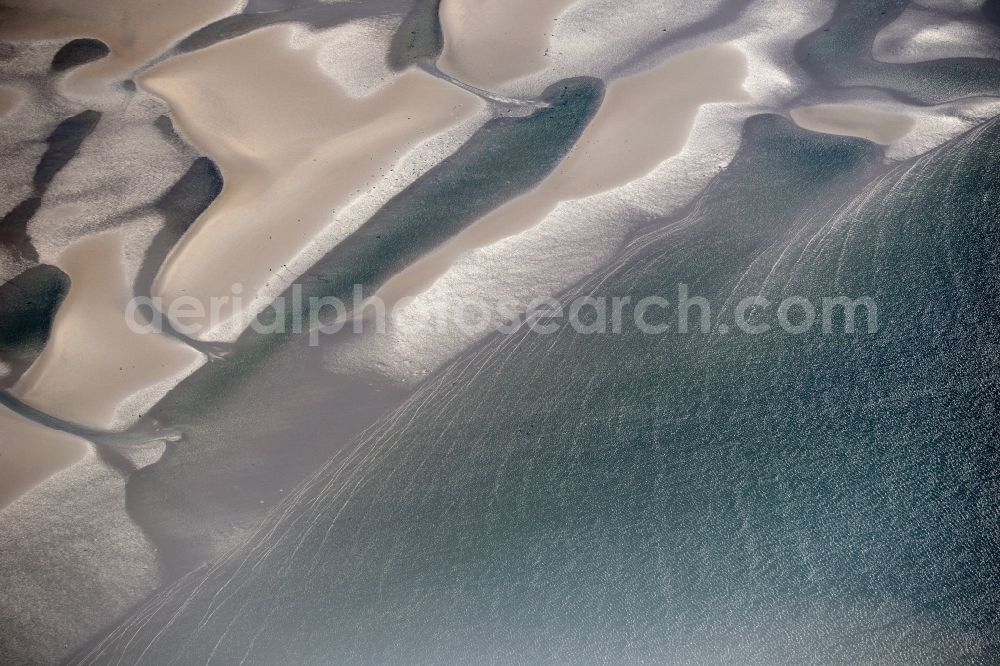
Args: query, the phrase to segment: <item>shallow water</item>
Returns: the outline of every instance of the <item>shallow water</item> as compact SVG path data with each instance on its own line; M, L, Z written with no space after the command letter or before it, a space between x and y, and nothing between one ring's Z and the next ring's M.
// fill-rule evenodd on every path
M705 3L581 0L526 5L435 0L259 0L193 3L6 2L0 22L0 460L0 663L77 663L989 663L1000 651L996 369L1000 58L986 38L997 30L995 2L742 1ZM545 334L526 318L516 330L497 331L492 318L538 314L530 300L586 298L582 323L600 321L593 303L664 298L645 311L665 322L682 309L705 331L651 333L629 323L599 333L563 325ZM129 328L132 297L162 297L159 308L239 294L244 302L170 320L153 336ZM851 334L846 312L823 309L830 298L868 299L878 316ZM739 306L752 296L789 310L747 310L772 328L747 333ZM332 333L333 312L296 308L310 299L342 299L349 325ZM493 322L473 329L453 318L471 306ZM378 298L404 313L377 326ZM681 288L709 305L680 308Z

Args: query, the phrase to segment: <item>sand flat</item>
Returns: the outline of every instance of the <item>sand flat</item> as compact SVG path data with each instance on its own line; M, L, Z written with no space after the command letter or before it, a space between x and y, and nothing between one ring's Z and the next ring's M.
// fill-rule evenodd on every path
M94 0L8 0L0 16L0 37L11 39L46 39L84 37L95 37L106 43L112 51L108 57L87 65L70 75L81 84L124 74L163 52L174 43L202 26L236 12L245 4L243 0Z
M350 97L317 63L316 44L293 48L294 27L277 26L166 61L140 78L140 85L169 102L176 124L187 139L218 163L226 183L222 194L196 222L171 254L154 283L154 293L169 302L181 296L193 296L208 305L213 296L229 296L235 283L243 288L245 313L223 304L218 320L203 319L203 330L192 335L203 340L234 340L260 310L309 264L302 256L316 236L330 224L334 212L361 196L414 146L480 111L484 104L477 96L414 68L365 98Z
M504 83L538 71L545 67L549 38L556 18L575 0L442 0L439 13L444 40L444 49L438 61L439 68L452 77L482 89L491 90Z
M42 482L59 472L83 460L92 450L91 445L84 440L69 434L51 429L24 418L0 405L0 511L4 508Z
M126 477L102 461L94 447L86 444L85 457L26 490L17 500L0 511L0 621L4 626L0 639L0 660L5 664L66 664L78 647L107 625L108 619L123 614L163 583L155 547L131 518L125 506ZM37 444L42 436L63 434L57 431L33 432L33 439L22 439L22 444ZM7 427L0 425L0 441ZM5 473L0 462L0 476ZM0 480L0 493L5 486Z
M926 2L910 4L896 19L879 31L872 45L872 55L876 61L894 63L914 63L947 58L973 57L980 58L997 58L1000 51L1000 35L994 26L977 18L975 8L964 16L954 11L955 2L949 2L945 12L931 10Z
M0 118L14 111L24 98L24 94L19 90L15 88L6 86L0 86Z
M913 129L916 121L908 115L860 106L844 104L826 104L792 109L790 114L795 123L805 129L818 132L863 138L882 145L889 145L903 138Z
M55 317L50 338L42 353L12 389L12 393L26 404L63 420L96 430L120 430L132 425L141 411L153 405L171 388L205 362L204 355L179 341L160 334L145 334L134 331L127 325L126 310L131 294L123 261L123 244L118 232L110 232L86 238L67 249L55 263L70 276L71 288Z
M715 102L738 102L750 99L742 86L748 72L746 58L738 48L726 45L714 45L678 55L649 70L611 83L608 87L603 105L565 160L535 189L503 205L458 234L444 245L399 273L379 289L377 295L390 305L424 291L462 255L527 229L538 223L562 201L579 199L613 189L645 175L683 148L700 106Z

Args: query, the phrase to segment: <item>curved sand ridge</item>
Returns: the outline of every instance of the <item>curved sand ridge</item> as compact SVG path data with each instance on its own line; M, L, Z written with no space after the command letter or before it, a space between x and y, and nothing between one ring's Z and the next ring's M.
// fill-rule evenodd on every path
M167 101L184 136L218 163L226 183L223 192L173 251L154 283L153 295L163 297L165 307L180 297L193 297L205 305L206 317L185 320L201 328L191 336L203 340L232 340L312 260L306 254L312 241L332 220L333 212L357 199L420 142L474 115L484 103L472 94L416 69L409 70L366 98L351 98L316 62L318 45L295 46L292 41L301 34L289 26L276 26L156 65L138 80L143 87ZM217 310L223 317L212 319L209 307L212 297L229 297L235 284L242 285L246 308L236 313L229 303Z
M147 334L131 330L126 319L126 308L132 294L123 262L123 247L120 232L99 234L78 242L60 255L57 265L71 277L70 291L56 314L50 338L41 355L10 391L26 404L60 419L93 429L104 430L122 429L132 424L141 412L152 406L178 382L206 362L204 355L181 342L156 334Z
M535 72L545 67L545 55L554 21L575 0L442 0L439 11L441 26L444 37L444 48L437 64L441 71L465 83L490 91L503 83Z
M797 100L788 114L797 125L811 131L863 138L885 146L885 158L891 161L903 161L923 154L997 115L1000 110L1000 99L985 97L970 97L935 106L916 106L895 100L875 90L865 91L828 91L809 94Z
M959 58L963 57L1000 58L1000 35L994 27L970 15L966 18L954 15L955 9L952 2L949 7L953 12L946 14L912 5L903 11L898 18L881 30L877 35L872 46L872 56L879 61L889 63L915 63L944 58Z
M563 201L582 199L626 184L648 173L665 160L682 151L701 105L717 102L737 102L749 99L741 84L748 74L746 58L739 49L726 45L712 45L670 58L653 69L613 82L608 86L603 105L576 145L560 166L534 190L509 202L478 221L441 247L390 279L375 295L390 305L424 291L462 255L528 229L543 219Z
M730 44L744 53L749 73L742 84L752 101L702 105L683 148L631 183L582 199L560 202L550 214L528 229L459 256L430 287L395 308L386 332L346 337L328 350L325 361L329 369L378 372L407 385L417 383L458 353L487 336L493 328L460 324L463 303L473 303L474 311L499 321L513 304L522 308L536 299L557 296L613 258L635 226L653 217L665 219L682 210L730 162L738 147L746 117L786 105L802 93L805 82L792 82L782 73L792 66L791 50L800 37L822 27L833 7L820 0L797 4L794 10L773 0L757 2L731 22L722 22L703 31L695 24L721 10L717 2L693 6L673 1L649 2L642 0L623 6L610 0L587 0L574 5L558 18L547 68L504 87L508 94L528 94L565 76L594 72L608 82L655 68L667 58L710 44ZM676 44L671 35L686 34Z
M801 128L818 132L863 138L882 145L890 145L900 140L912 130L916 123L913 118L905 114L846 104L824 104L793 109L789 112L792 118Z
M84 459L92 450L89 443L70 434L50 429L0 406L0 511L33 487L60 471Z
M130 71L156 57L177 41L200 27L236 12L246 4L244 0L86 0L10 0L0 12L0 37L10 39L42 39L84 37L97 37L112 49L109 56L79 68L68 76L83 87L96 80L127 75Z

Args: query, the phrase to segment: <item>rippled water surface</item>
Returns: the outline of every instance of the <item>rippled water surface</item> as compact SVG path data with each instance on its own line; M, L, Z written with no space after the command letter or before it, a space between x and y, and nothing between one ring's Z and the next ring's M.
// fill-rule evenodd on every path
M1000 448L997 289L1000 207L1000 13L994 1L550 0L0 0L0 664L659 663L994 663L1000 656Z

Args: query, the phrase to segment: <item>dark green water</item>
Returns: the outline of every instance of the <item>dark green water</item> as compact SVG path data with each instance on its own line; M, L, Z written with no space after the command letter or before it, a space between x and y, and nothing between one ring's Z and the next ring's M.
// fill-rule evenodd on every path
M1000 649L1000 533L998 529L997 298L1000 123L993 121L887 174L877 147L863 141L806 133L774 115L749 120L740 152L684 219L665 221L635 239L619 265L580 287L581 293L615 296L673 295L679 282L715 302L731 303L746 294L871 297L880 307L877 333L650 336L628 328L622 335L502 335L458 359L285 503L244 546L159 595L83 661L89 663L426 663L989 663Z
M37 358L48 338L56 311L68 292L70 284L69 277L55 266L39 265L28 269L0 286L0 356L12 366L14 377L18 376Z
M872 58L872 46L879 31L899 17L910 4L909 0L840 0L831 21L815 32L802 39L795 47L796 59L814 80L836 86L881 88L910 103L925 105L946 103L962 97L1000 95L1000 63L994 58L961 58L939 59L913 63L883 63ZM983 8L988 15L993 10Z
M242 538L280 497L279 490L293 488L391 404L397 406L408 391L369 377L333 377L324 367L321 348L307 347L307 335L294 332L292 308L287 308L285 334L258 334L248 329L225 360L212 362L177 387L148 416L162 426L180 431L185 439L169 448L162 460L132 476L128 484L128 510L156 543L169 572L185 572ZM571 148L601 102L604 86L594 78L565 80L545 93L552 105L524 118L498 118L487 123L452 155L425 173L310 269L299 281L303 300L331 295L352 303L354 285L362 285L367 295L391 276L480 217L543 179ZM171 238L176 238L199 205L211 200L209 172L181 182L158 204L171 220L147 255L145 276L158 266L155 257ZM321 433L338 432L346 439L331 441ZM179 210L178 201L186 202L189 210Z

